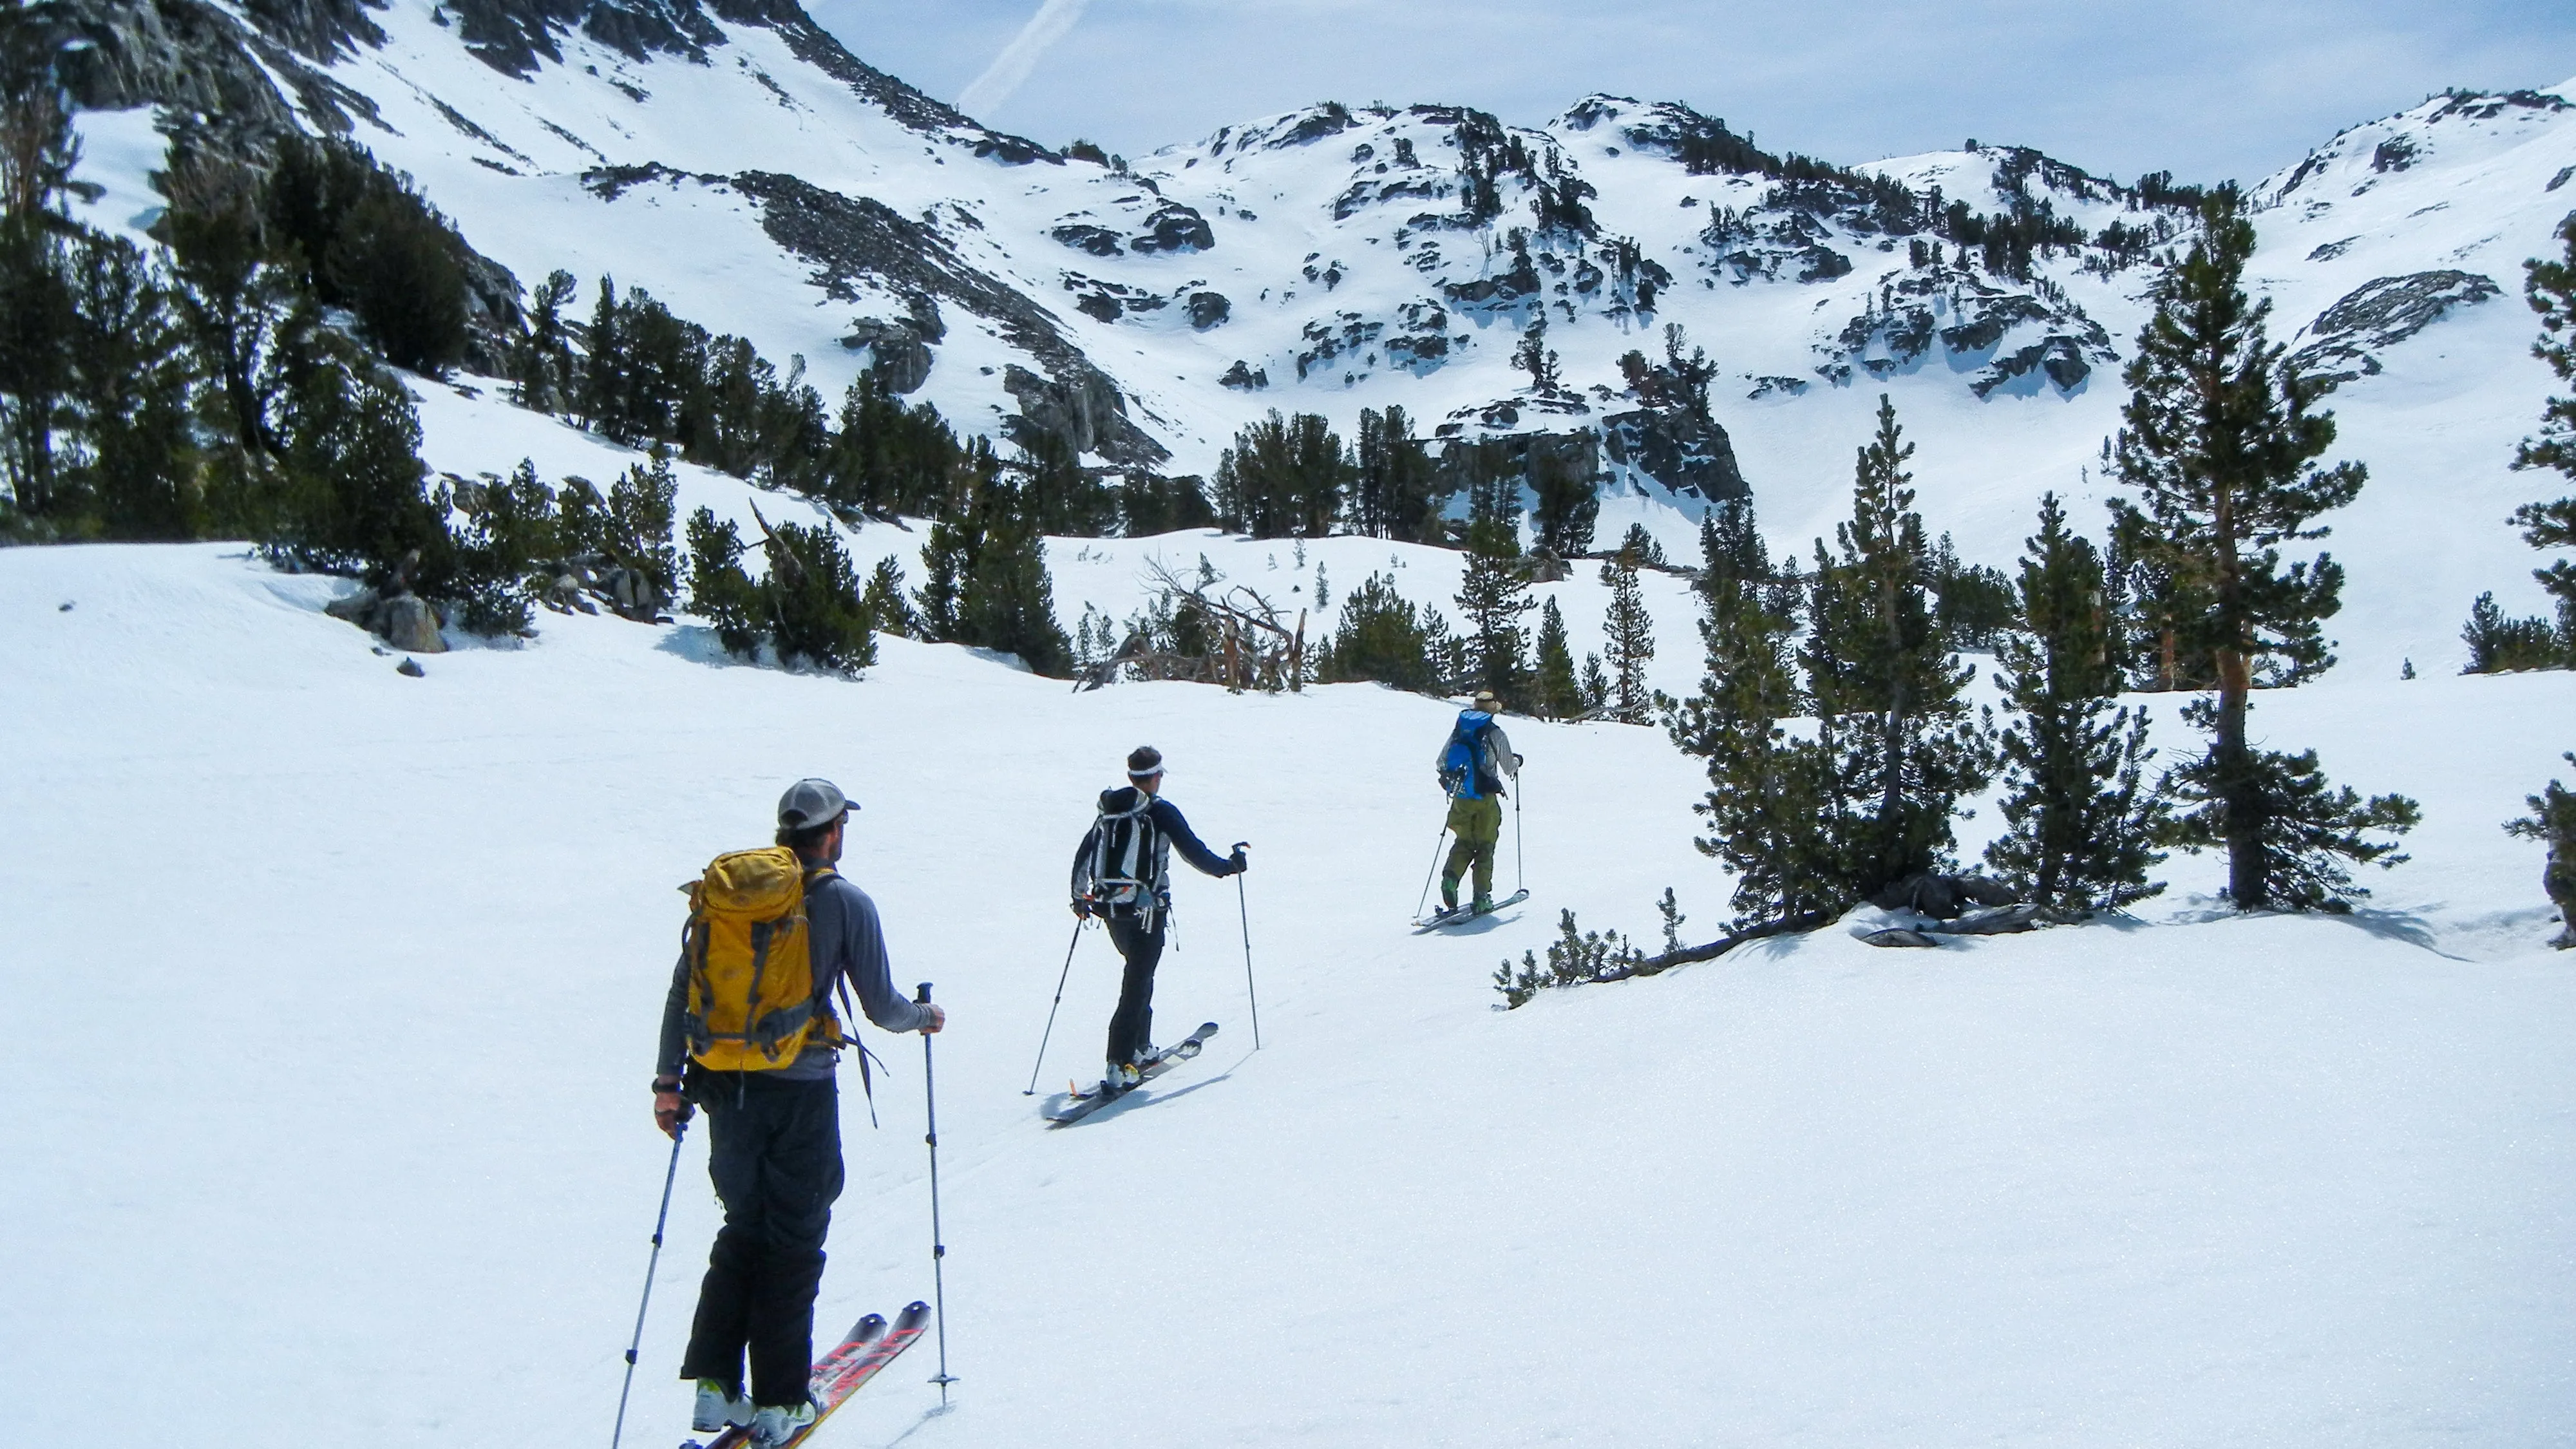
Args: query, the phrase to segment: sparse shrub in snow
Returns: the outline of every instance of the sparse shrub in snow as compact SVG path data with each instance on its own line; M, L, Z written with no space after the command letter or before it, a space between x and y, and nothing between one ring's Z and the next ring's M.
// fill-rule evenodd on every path
M2165 653L2209 662L2217 695L2192 702L2184 717L2211 737L2207 754L2172 775L2190 808L2169 838L2192 849L2224 847L2229 855L2228 897L2241 910L2333 908L2352 886L2342 862L2393 864L2402 857L2372 835L2411 828L2417 807L2401 795L2362 798L2323 779L2315 754L2259 750L2248 741L2246 721L2255 684L2295 685L2332 664L2319 624L2338 610L2342 571L2326 556L2282 565L2281 545L2323 536L2316 518L2356 498L2367 476L2360 462L2317 466L2336 438L2332 415L2309 410L2324 390L2283 363L2285 348L2267 341L2269 302L2251 303L2240 282L2256 238L2237 192L2222 187L2202 207L2203 234L2186 258L2163 269L2150 291L2157 308L2123 377L2133 391L2111 453L2120 481L2138 492L2143 506L2114 502L2124 551L2157 572Z
M1633 968L1645 959L1644 953L1618 931L1587 932L1580 929L1573 910L1561 910L1558 938L1547 946L1545 964L1541 964L1535 952L1525 952L1517 972L1507 960L1495 973L1494 982L1510 1007L1522 1006L1542 989L1568 987L1598 980L1618 968Z
M2525 797L2533 814L2507 823L2504 827L2509 834L2542 842L2549 848L2542 881L2547 896L2560 910L2562 929L2551 943L2561 949L2576 949L2576 795L2553 778L2542 794ZM2562 756L2572 765L2576 765L2576 751Z
M2161 892L2146 872L2165 857L2153 847L2172 814L2162 780L2148 777L2147 713L2115 706L2121 678L2106 645L2114 625L2106 606L2101 558L2088 540L2067 530L2064 510L2051 492L2041 500L2039 532L2028 540L2020 568L2019 611L2025 626L2002 641L1999 677L2010 721L1999 742L2008 790L2000 808L2009 830L1985 851L1985 859L2025 900L2076 911L2114 908Z

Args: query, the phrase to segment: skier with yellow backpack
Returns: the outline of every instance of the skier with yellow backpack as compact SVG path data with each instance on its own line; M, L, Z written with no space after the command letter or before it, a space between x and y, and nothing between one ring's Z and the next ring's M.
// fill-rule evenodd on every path
M681 1376L697 1381L695 1429L747 1425L754 1446L782 1445L815 1419L808 1388L813 1314L831 1208L844 1182L834 1061L841 1046L854 1045L830 1000L836 987L882 1030L936 1033L946 1021L940 1006L904 999L892 983L876 907L866 894L836 871L852 806L834 783L806 778L780 799L774 847L720 855L687 890L691 909L665 1007L653 1087L656 1125L673 1134L698 1105L709 1111L710 1176L726 1211L701 1289Z

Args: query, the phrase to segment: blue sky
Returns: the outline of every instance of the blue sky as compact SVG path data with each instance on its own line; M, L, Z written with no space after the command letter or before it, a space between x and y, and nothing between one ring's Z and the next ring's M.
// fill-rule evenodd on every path
M1788 0L1759 5L1627 0L1052 0L1048 44L1024 48L1025 79L988 78L979 120L1057 145L1081 135L1128 156L1317 100L1468 103L1534 125L1593 91L1689 101L1774 150L1797 150L1845 163L1957 146L1966 139L2028 145L2121 180L2162 168L2185 180L2252 179L2291 163L2341 127L2399 110L2446 86L2552 88L2576 75L2576 3L2185 0L2156 4L2078 0L1961 0L1937 4ZM1041 0L808 0L811 12L865 60L954 102L1039 12Z

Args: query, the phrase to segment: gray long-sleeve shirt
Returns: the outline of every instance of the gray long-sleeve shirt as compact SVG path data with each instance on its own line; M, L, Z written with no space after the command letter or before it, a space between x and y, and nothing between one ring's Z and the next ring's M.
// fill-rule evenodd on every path
M816 882L806 896L810 951L818 993L828 992L835 973L847 982L868 1020L892 1033L915 1030L928 1020L928 1009L902 995L893 985L878 913L871 899L852 882L836 874ZM677 1076L687 1056L684 1026L690 968L685 952L675 965L662 1022L656 1070L658 1076ZM766 1074L778 1080L811 1080L833 1076L836 1052L819 1044L808 1046L792 1064Z

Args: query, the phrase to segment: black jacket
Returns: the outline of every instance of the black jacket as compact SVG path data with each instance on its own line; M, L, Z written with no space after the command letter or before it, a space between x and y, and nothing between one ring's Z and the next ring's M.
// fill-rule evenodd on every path
M1217 855L1198 839L1178 809L1168 800L1157 797L1143 812L1164 841L1177 848L1186 861L1204 874L1220 878L1237 873L1242 867L1231 858ZM1070 894L1077 899L1089 894L1091 861L1102 825L1097 819L1079 844L1071 865ZM1098 806L1102 815L1124 814L1135 810L1141 792L1134 785L1103 791ZM1168 879L1156 880L1156 895L1168 901Z

